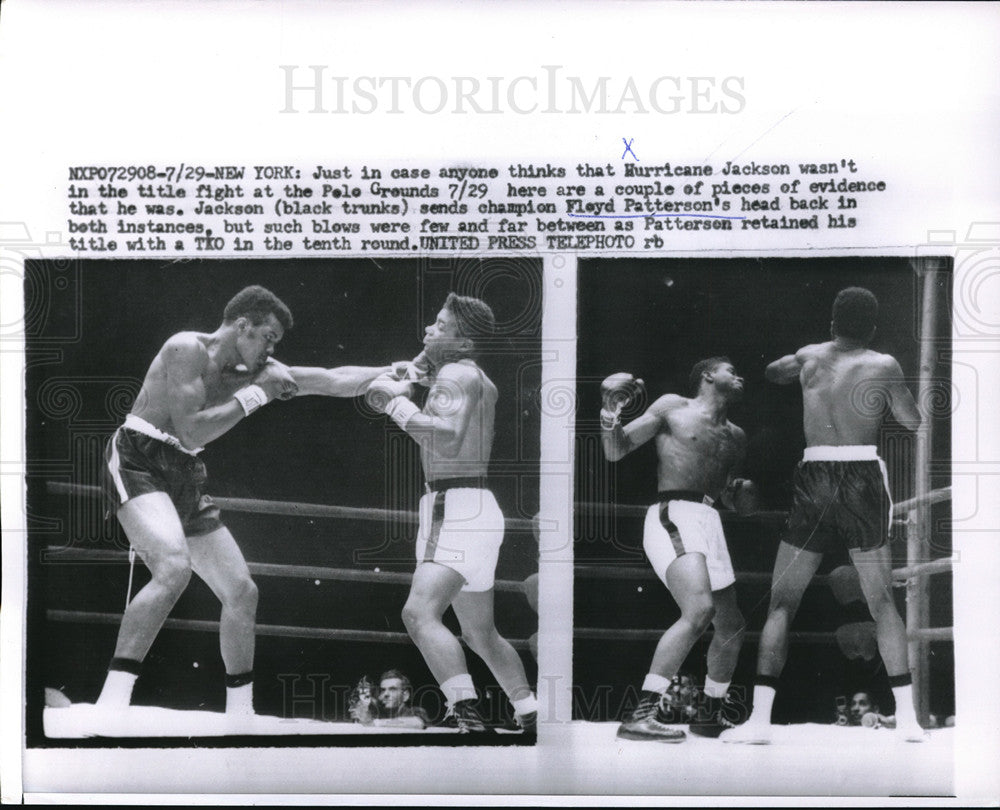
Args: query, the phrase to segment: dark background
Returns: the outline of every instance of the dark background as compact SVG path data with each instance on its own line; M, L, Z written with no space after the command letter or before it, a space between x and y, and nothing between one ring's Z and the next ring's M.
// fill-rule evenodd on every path
M500 389L491 471L492 485L506 518L531 518L538 510L541 265L537 260L296 260L276 261L69 261L27 263L25 284L29 563L27 662L29 744L46 744L39 730L43 686L61 689L73 702L92 702L98 696L114 646L118 625L48 620L49 610L122 613L128 576L128 564L55 561L45 548L127 549L125 536L97 498L49 494L47 481L96 485L105 442L128 412L150 362L169 335L183 330L214 331L228 299L247 284L263 284L288 304L296 320L274 355L290 365L381 365L414 357L421 349L424 326L433 321L449 290L484 298L497 314L498 338L485 345L479 363ZM416 444L383 416L373 414L360 400L307 397L267 406L204 450L211 495L413 510L424 488ZM255 706L260 713L334 719L346 717L345 696L361 676L395 667L407 672L430 714L440 714L440 696L418 650L411 644L311 640L257 636ZM249 561L411 573L415 525L395 522L261 516L227 512L223 516ZM260 624L405 632L400 617L407 586L258 576ZM224 707L224 672L215 632L164 629L151 650L132 702L187 709ZM519 581L537 570L537 544L531 532L507 530L496 578ZM526 639L538 623L520 592L497 592L497 627L510 639ZM218 602L195 576L171 617L218 620ZM499 716L507 710L500 690L487 688L483 711ZM469 653L472 676L481 689L495 682L480 661ZM133 593L149 579L145 567L138 563ZM532 681L536 675L530 653L522 651Z
M613 465L604 460L599 442L600 380L612 373L625 370L646 381L649 399L625 413L628 422L660 395L671 392L690 396L686 386L691 366L704 357L727 354L745 380L745 397L729 415L748 435L748 451L744 474L758 484L764 509L790 509L791 475L804 447L801 388L797 385L777 386L764 381L764 366L804 345L828 340L832 301L839 290L852 284L870 288L880 300L880 313L873 348L896 356L912 393L917 396L921 299L917 276L906 258L857 257L792 259L593 260L580 262L578 309L578 391L576 501L650 504L656 497L656 455L653 441ZM644 567L649 571L642 549L642 520L584 509L577 511L575 553L576 565L591 567L589 575L578 572L575 590L575 628L666 628L680 615L668 591L651 573L640 581L594 576L593 567ZM835 696L874 688L884 711L891 702L881 662L848 662L834 644L793 643L774 709L776 722L831 722ZM655 641L589 640L577 636L574 650L575 716L588 719L615 719L629 703L648 668ZM932 488L950 485L950 259L938 274L937 333L933 374L935 395ZM726 520L727 537L735 570L771 572L782 526L781 521ZM888 417L879 450L887 461L894 502L913 495L914 437ZM844 618L828 587L815 583L807 592L792 631L834 631ZM943 716L955 713L952 644L931 644L931 712ZM760 631L767 613L768 584L739 583L737 595L751 631ZM947 573L931 578L931 627L952 625L951 576ZM950 555L950 502L933 506L932 557ZM756 668L756 640L746 639L733 684L749 686ZM707 639L695 646L683 670L703 678ZM897 528L892 545L895 567L906 562L905 532ZM905 590L895 589L903 616ZM842 561L826 559L820 574Z

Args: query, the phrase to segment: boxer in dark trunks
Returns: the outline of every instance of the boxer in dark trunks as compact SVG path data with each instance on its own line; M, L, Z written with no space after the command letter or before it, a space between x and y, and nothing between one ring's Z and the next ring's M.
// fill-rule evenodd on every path
M226 305L222 324L212 333L181 332L170 337L152 361L130 414L108 443L102 473L102 488L109 511L117 515L132 547L149 567L152 577L125 608L113 658L97 705L104 708L128 705L145 656L194 571L207 583L221 602L220 645L226 672L227 712L252 713L252 676L257 590L241 552L210 497L204 494L206 470L197 453L270 400L308 394L350 397L363 393L369 382L387 368L344 367L333 369L289 368L270 357L285 331L292 327L292 316L285 304L265 288L254 286L242 290Z
M888 540L892 514L885 466L877 452L878 435L886 407L903 427L917 431L922 419L895 358L867 348L875 332L878 299L865 288L847 288L839 293L834 301L830 341L806 346L771 363L766 370L767 379L778 384L802 384L806 450L795 474L793 510L775 562L769 611L760 641L753 711L747 723L720 735L725 742L767 744L771 736L771 713L777 682L787 658L789 629L803 594L826 553L839 547L848 549L876 627L878 645L895 698L900 738L920 743L925 737L916 719L907 655L907 632L893 600L891 558Z

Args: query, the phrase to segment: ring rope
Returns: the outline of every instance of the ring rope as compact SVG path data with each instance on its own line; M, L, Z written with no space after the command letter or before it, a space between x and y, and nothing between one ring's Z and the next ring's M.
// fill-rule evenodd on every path
M592 579L621 580L659 582L659 580L653 571L647 567L629 567L611 566L605 567L590 565L574 566L574 576ZM748 572L735 572L736 582L770 585L774 576L770 573L746 571ZM814 577L814 582L824 582L828 578L824 575Z
M575 567L574 575L590 579L659 581L652 569L636 567L605 567L584 565ZM942 558L917 564L904 566L893 570L894 584L899 585L912 578L932 575L952 571L953 558ZM770 572L735 572L736 582L758 584L770 584L773 576ZM828 575L816 575L810 584L824 584L828 579Z
M592 628L575 628L573 638L594 641L636 641L651 642L658 641L663 635L663 629ZM788 634L791 641L802 643L823 644L836 643L836 635L832 632L804 631L793 631ZM928 641L953 641L953 628L924 628L908 634L910 638ZM743 639L750 642L759 641L761 631L746 631ZM710 637L714 631L708 630L704 636Z
M404 510L393 510L369 507L359 507L264 500L220 496L212 498L221 510L253 514L264 514L297 517L334 518L374 521L393 521L414 524L419 522L418 513ZM101 495L101 489L96 486L54 481L48 481L47 490L53 494L83 495L92 497ZM525 518L505 518L505 527L512 531L534 531L536 525L534 520Z
M933 504L952 499L952 486L947 486L929 492L925 495L904 500L893 505L892 514L894 518L905 520L908 513L924 503ZM649 504L628 504L604 502L576 502L573 507L577 510L592 510L596 512L613 511L622 516L629 517L644 517L649 509ZM735 521L750 521L766 523L784 521L790 513L786 510L761 510L751 515L742 516L727 510L721 510L720 514L724 520Z
M259 624L254 628L257 636L343 641L412 644L409 634L400 632L312 627L299 627L287 625L271 625ZM123 614L81 611L48 610L46 614L48 621L105 625L120 625ZM164 629L201 631L217 633L219 629L219 622L212 620L197 620L168 618L163 625ZM517 650L530 650L527 639L507 639Z
M356 570L330 567L247 562L249 570L253 575L307 579L365 582L381 584L410 584L412 577L410 573ZM119 562L127 560L127 552L107 549L81 549L70 547L49 546L45 550L45 562L67 561L72 562ZM523 582L508 580L496 580L494 586L496 591L524 593Z

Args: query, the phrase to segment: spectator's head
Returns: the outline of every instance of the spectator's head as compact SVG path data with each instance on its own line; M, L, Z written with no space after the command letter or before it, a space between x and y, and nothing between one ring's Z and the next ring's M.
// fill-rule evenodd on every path
M870 694L864 691L859 691L853 695L849 709L849 718L852 725L860 725L864 716L870 712L879 713L879 708Z
M401 672L395 669L391 669L380 675L378 699L382 708L388 711L396 711L409 705L412 695L412 689L409 679Z

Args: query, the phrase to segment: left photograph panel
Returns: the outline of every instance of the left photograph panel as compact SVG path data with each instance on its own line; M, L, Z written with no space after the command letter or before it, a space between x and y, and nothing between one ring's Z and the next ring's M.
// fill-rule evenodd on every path
M492 259L137 261L44 260L25 264L28 569L26 664L26 742L29 747L516 745L535 742L541 349L542 265L536 257Z

